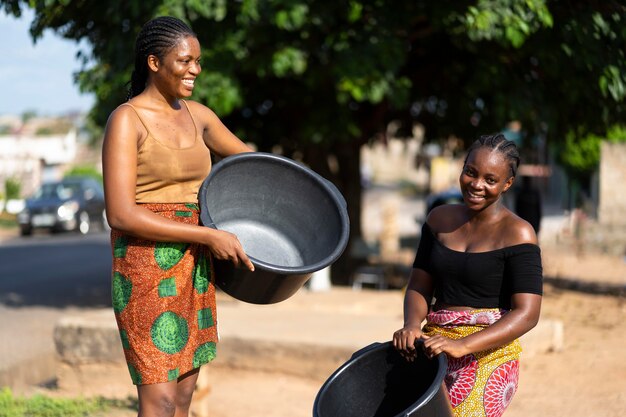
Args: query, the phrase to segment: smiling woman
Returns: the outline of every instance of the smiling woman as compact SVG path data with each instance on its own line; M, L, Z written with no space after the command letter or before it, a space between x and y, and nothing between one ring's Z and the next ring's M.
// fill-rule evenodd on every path
M252 150L228 130L210 108L190 99L200 68L201 47L194 32L181 20L167 16L153 19L144 25L135 42L135 63L127 101L116 108L108 119L103 146L103 167L107 218L112 229L111 240L113 259L113 305L132 382L137 386L140 415L187 416L200 366L210 362L216 355L217 327L213 258L226 260L253 270L253 266L235 234L202 226L199 217L198 194L200 186L211 170L211 153L224 157Z
M518 339L537 324L541 305L542 279L541 255L533 228L503 205L502 196L513 184L520 161L516 145L499 134L482 136L469 147L459 181L464 204L445 204L432 209L424 226L405 297L405 324L393 336L394 345L409 360L415 360L415 341L421 339L427 356L446 354L449 360L445 382L455 416L500 417L511 401L517 388L521 348Z
M10 97L10 100L0 100L0 115L5 114L18 115L30 110L43 115L58 115L73 111L87 112L95 101L92 94L81 94L73 79L73 73L81 68L75 54L79 49L88 48L87 44L80 44L64 39L49 31L44 33L41 39L34 43L29 33L29 26L34 17L32 10L25 8L20 18L14 18L0 11L0 39L10 39L10 42L3 42L2 51L0 55L0 87L3 97Z

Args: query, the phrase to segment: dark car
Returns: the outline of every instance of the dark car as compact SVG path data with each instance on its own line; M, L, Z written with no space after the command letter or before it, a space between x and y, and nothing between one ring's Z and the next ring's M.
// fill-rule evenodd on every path
M104 229L107 227L105 216L105 208L103 188L97 180L89 177L73 177L54 182L44 183L34 195L26 200L24 210L17 215L21 235L30 235L34 229L46 229L53 232L74 231L85 234L92 230L94 224Z

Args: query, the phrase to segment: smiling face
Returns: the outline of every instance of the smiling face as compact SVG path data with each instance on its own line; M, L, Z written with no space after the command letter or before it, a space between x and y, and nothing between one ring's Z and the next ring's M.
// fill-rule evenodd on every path
M152 80L164 95L176 98L185 98L191 96L194 87L195 79L201 71L200 61L201 51L199 41L194 36L188 36L183 38L173 47L169 50L162 60L153 55L148 56L148 64L152 72Z
M481 210L489 206L498 201L502 193L508 190L513 183L514 177L511 176L510 166L503 154L495 150L485 147L481 147L472 151L468 156L459 180L465 204L472 210Z

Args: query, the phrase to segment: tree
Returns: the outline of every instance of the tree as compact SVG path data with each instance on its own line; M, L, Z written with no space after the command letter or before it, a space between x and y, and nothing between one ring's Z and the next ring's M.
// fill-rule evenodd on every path
M141 25L150 18L165 13L185 19L195 29L203 48L203 73L196 84L194 97L212 107L242 138L255 142L262 151L279 144L287 155L300 157L315 170L336 183L348 201L353 237L360 235L360 214L359 147L378 135L383 137L389 120L401 120L408 129L415 122L424 124L429 140L454 134L469 141L483 133L498 131L510 120L520 120L529 134L545 133L551 142L561 143L569 130L603 135L608 127L624 118L623 102L626 94L625 1L551 0L397 1L247 0L185 0L84 2L75 0L0 0L6 10L18 16L22 7L34 7L36 16L30 30L35 40L47 27L70 39L87 39L93 48L80 54L86 67L75 76L82 89L96 93L97 102L90 116L101 126L111 110L125 99L124 84L130 79L133 40ZM341 276L348 276L345 270L338 269Z
M626 127L622 125L614 125L608 129L605 135L600 136L596 134L577 131L573 130L567 133L561 151L557 154L559 162L564 168L568 175L570 195L570 206L580 207L583 200L579 194L581 190L588 195L591 193L589 180L598 167L600 160L600 150L602 141L608 141L614 143L626 142Z

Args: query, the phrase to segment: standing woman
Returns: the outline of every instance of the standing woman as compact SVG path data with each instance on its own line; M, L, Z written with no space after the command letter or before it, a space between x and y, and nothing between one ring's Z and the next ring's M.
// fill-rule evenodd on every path
M235 235L200 225L197 193L201 184L211 170L211 151L222 157L252 150L227 129L213 112L202 104L185 99L191 96L196 78L201 72L200 60L201 50L197 37L185 23L173 17L158 17L146 23L138 35L135 47L135 66L132 76L128 101L113 111L107 123L103 147L103 167L107 218L112 229L111 240L113 254L112 301L132 382L138 387L139 416L187 416L200 366L214 359L217 339L215 294L212 258L227 259L253 270L253 266Z
M439 206L431 211L424 226L404 301L404 327L393 334L393 344L409 361L416 356L415 344L419 339L428 358L444 352L449 358L445 381L455 417L500 417L509 404L517 388L521 348L518 338L533 328L539 320L542 292L542 275L541 256L536 235L531 225L507 209L502 202L502 195L512 186L519 163L519 155L515 144L499 135L483 136L469 148L460 178L464 204ZM423 319L427 324L422 328Z

